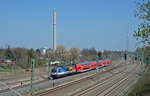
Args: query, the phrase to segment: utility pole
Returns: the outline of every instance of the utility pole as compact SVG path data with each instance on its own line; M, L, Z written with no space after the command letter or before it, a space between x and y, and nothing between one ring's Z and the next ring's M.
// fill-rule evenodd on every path
M31 85L30 96L35 96L35 60L33 59L31 59Z
M143 73L145 69L144 62L144 52L142 50L142 71Z
M98 63L99 59L101 59L101 52L97 52L99 53L96 55L98 55L97 60L97 66L96 70L97 74L97 82L99 82L100 78L99 65L98 66L99 61Z
M144 58L144 52L145 44L144 44L142 52L142 63L141 61L142 67L142 71L144 74L145 69Z
M100 76L99 71L98 58L97 60L97 66L96 70L97 74L97 82L99 82L99 74Z
M48 70L48 75L47 73L48 77L47 79L50 80L50 56L48 54L48 66L47 64Z

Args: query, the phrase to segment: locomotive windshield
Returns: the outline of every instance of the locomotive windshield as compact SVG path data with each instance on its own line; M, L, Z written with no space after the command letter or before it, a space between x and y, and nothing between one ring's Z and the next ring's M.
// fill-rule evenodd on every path
M64 72L66 70L61 68L57 70L59 71L57 72Z
M69 68L67 66L66 71L69 71Z
M53 67L52 72L57 72L57 70L58 69L54 68Z

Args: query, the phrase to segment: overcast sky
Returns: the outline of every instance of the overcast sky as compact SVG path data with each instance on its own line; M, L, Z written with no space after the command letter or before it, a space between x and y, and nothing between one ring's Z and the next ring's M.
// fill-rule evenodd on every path
M76 47L80 49L94 47L98 50L108 49L109 50L124 50L126 45L127 20L129 22L130 42L130 50L135 50L135 40L132 35L137 27L138 22L134 15L135 6L134 4L134 0L0 0L0 47L5 48L8 44L12 47L38 48L45 47L53 48L53 9L56 8L56 21L57 41L57 45L65 45L68 50L72 47Z

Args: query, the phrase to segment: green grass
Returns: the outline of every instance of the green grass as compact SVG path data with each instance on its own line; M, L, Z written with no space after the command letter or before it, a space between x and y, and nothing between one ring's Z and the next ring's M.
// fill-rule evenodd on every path
M130 94L128 95L131 96L150 96L150 69L149 67L147 73L144 74L143 78L142 78L138 81L134 87L134 88Z

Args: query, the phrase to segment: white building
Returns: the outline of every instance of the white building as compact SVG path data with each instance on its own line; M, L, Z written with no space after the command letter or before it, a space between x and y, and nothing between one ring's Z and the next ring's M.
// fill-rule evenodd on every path
M42 47L44 48L40 48L41 55L45 55L47 48L48 47Z

